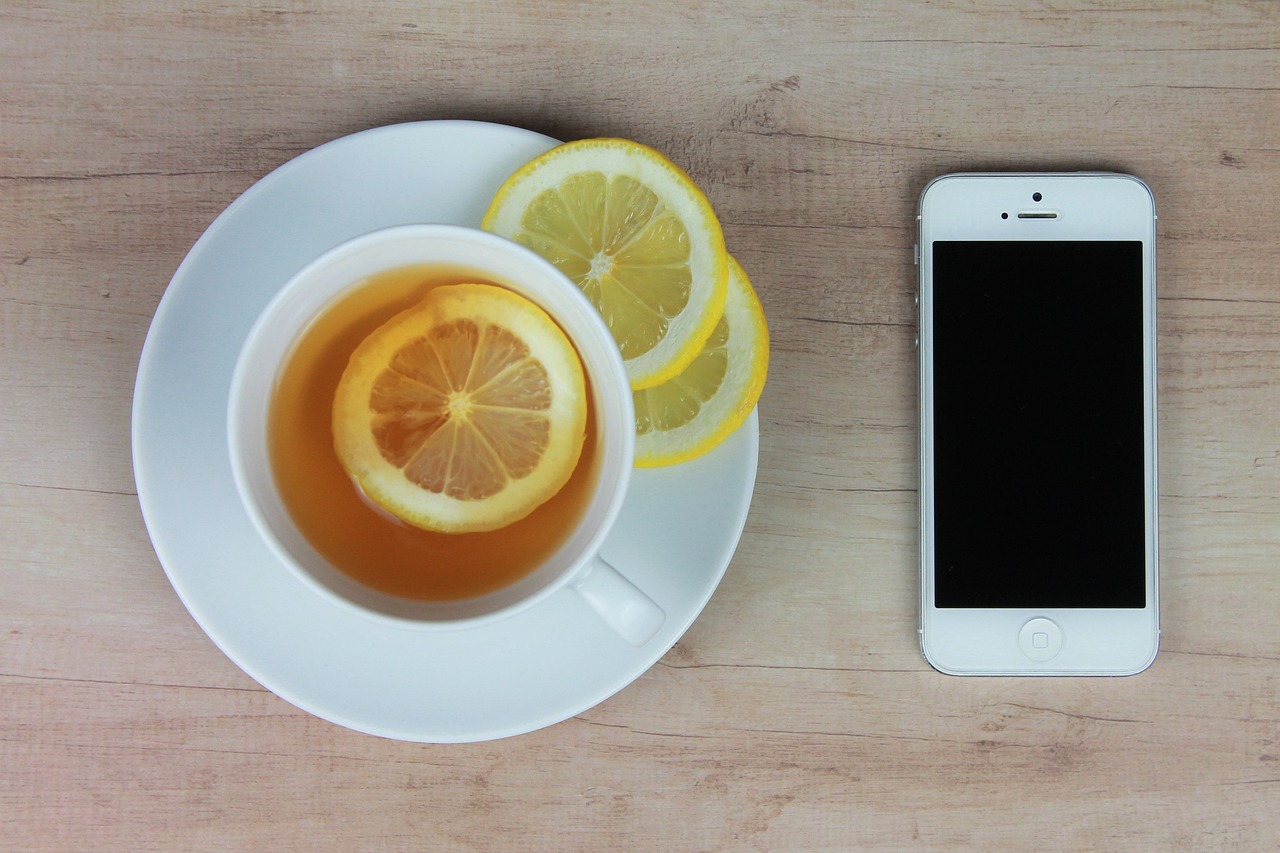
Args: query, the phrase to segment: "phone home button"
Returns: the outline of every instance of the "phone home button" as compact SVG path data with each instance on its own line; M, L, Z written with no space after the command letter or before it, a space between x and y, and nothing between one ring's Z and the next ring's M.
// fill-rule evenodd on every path
M1022 626L1018 638L1020 647L1023 653L1032 660L1040 662L1049 660L1056 656L1061 649L1062 641L1061 631L1055 622L1046 618L1040 617L1030 620Z

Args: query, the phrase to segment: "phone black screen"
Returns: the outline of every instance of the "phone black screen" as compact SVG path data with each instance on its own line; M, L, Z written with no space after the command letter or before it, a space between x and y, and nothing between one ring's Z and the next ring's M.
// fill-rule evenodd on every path
M945 608L1139 608L1145 606L1143 303L1141 242L938 241L933 244L933 358L935 542L935 606Z

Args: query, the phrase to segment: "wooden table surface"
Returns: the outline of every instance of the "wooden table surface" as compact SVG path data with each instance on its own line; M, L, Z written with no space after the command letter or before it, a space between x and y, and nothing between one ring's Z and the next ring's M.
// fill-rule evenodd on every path
M847 2L351 3L18 3L0 10L0 838L3 850L1027 850L1262 851L1280 847L1280 8L1272 2ZM660 147L703 185L722 219L730 247L754 278L770 321L774 359L760 407L760 469L747 529L722 584L693 628L656 666L614 697L568 721L517 738L469 745L415 745L359 734L301 712L244 675L199 629L169 585L144 529L130 462L130 409L138 357L155 308L184 254L223 208L273 168L332 138L383 124L435 118L485 119L570 138L616 134ZM918 653L913 221L917 196L930 177L955 170L1082 168L1131 171L1152 185L1159 207L1159 358L1163 649L1149 672L1129 679L956 679L933 672Z

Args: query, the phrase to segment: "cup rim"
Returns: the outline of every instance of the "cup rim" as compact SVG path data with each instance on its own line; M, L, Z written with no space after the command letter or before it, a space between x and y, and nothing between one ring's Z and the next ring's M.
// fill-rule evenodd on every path
M615 420L628 427L634 424L633 400L620 351L598 310L564 273L532 250L500 235L467 226L425 223L383 227L344 241L315 257L290 277L271 298L255 320L239 351L229 387L226 430L233 477L238 497L256 531L278 560L308 587L345 610L395 627L432 630L459 630L499 621L542 602L587 571L620 513L634 467L634 428L612 428L612 440L601 450L598 477L609 477L613 483L594 529L576 548L574 556L558 574L513 600L476 612L485 600L496 599L538 574L538 569L490 593L457 600L421 601L380 591L357 580L331 565L289 520L299 544L333 571L322 581L285 545L261 504L245 456L249 428L247 407L265 402L247 400L248 385L255 377L261 386L261 372L254 369L260 351L280 312L299 299L299 291L334 265L384 245L438 241L504 254L554 286L567 303L549 311L573 341L587 367L580 336L586 326L605 354L595 353L593 381L598 432L605 434L601 401L614 400ZM273 389L280 370L308 324L372 274L412 262L432 263L431 257L413 261L370 264L366 271L337 285L335 279L309 298L305 321L294 324L265 386ZM488 256L482 252L461 262L484 273ZM619 392L604 396L606 382ZM265 439L266 422L256 424ZM459 261L452 258L439 262L451 265ZM266 478L275 479L267 466ZM489 272L486 277L505 278Z

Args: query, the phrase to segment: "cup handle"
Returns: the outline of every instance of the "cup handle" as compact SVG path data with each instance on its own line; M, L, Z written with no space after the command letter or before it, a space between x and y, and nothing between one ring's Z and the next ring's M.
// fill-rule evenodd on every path
M612 566L596 554L570 586L609 626L632 645L638 647L648 642L664 624L666 617L665 611Z

